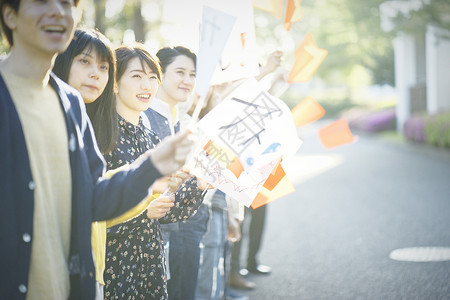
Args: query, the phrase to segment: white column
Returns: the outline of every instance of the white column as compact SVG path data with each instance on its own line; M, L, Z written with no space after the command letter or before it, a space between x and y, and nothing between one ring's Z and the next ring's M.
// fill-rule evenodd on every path
M414 37L401 33L394 39L395 74L395 83L398 96L398 99L396 107L397 125L397 132L403 133L403 124L411 114L409 89L416 83L416 73L417 65L415 47L416 47Z
M445 35L450 36L450 32L446 30L429 25L427 26L426 41L426 67L427 77L426 81L427 87L427 112L430 114L434 114L441 111L450 110L450 41L439 36Z

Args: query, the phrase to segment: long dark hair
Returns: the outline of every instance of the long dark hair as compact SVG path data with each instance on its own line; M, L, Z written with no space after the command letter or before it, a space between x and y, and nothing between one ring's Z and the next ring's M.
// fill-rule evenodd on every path
M158 58L149 53L144 47L144 45L140 43L136 43L132 45L123 45L115 49L117 69L116 76L116 81L118 82L126 70L127 67L130 60L136 57L140 60L142 66L144 66L144 62L157 76L160 83L162 74L161 69Z
M164 73L165 73L167 66L171 64L174 61L177 56L184 55L193 60L194 66L196 65L196 55L192 51L185 47L181 46L177 46L175 47L166 47L162 48L158 51L156 55L159 59L163 74Z
M108 73L109 77L105 88L101 95L93 102L86 105L87 112L92 123L100 151L104 154L111 152L116 144L118 137L116 102L114 93L115 77L115 55L110 42L105 36L96 30L86 29L77 29L73 38L66 51L57 56L53 70L56 75L67 83L72 64L74 58L86 49L89 52L95 49L100 59L108 63L109 67Z

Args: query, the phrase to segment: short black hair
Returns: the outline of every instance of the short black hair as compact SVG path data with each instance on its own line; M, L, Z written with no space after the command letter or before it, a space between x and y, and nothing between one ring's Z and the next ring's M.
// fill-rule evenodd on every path
M156 55L159 59L162 70L164 74L168 65L169 65L174 61L177 56L184 55L192 59L195 67L196 65L196 55L189 49L185 47L181 46L178 46L174 47L166 47L162 48L158 51Z
M15 12L18 12L20 6L21 0L0 0L0 21L3 35L6 40L11 47L14 45L12 31L6 24L4 20L3 11L5 5L7 5L11 7ZM80 2L80 0L74 0L74 6L77 7Z

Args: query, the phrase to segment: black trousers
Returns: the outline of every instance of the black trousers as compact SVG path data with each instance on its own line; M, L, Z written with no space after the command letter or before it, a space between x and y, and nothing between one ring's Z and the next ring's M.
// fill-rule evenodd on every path
M239 242L234 243L233 246L231 256L231 261L230 272L239 272L240 269L241 251L242 240L244 239L248 239L248 246L247 267L256 267L257 263L256 257L261 246L262 237L264 228L266 212L266 204L256 209L251 208L246 208L244 223L241 227L242 238ZM250 219L248 231L243 230L244 226L247 222L250 216Z

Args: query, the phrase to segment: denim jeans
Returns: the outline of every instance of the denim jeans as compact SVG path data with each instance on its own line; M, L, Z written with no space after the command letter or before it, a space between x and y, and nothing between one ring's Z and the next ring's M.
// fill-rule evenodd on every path
M227 247L228 221L228 211L214 206L211 210L211 216L208 224L208 228L203 238L202 242L203 246L202 250L200 270L198 276L198 282L196 294L196 300L218 300L223 298L226 281L225 280L225 254Z
M169 259L169 264L171 277L168 281L168 292L170 300L180 299L185 300L194 300L199 267L200 255L200 242L207 229L207 225L209 216L209 209L207 205L202 204L195 215L184 221L179 223L178 231L171 232L170 236Z

